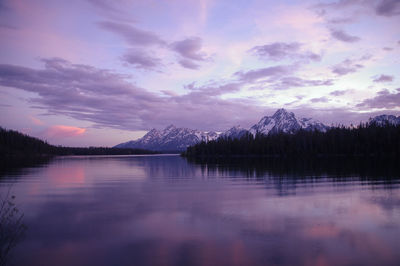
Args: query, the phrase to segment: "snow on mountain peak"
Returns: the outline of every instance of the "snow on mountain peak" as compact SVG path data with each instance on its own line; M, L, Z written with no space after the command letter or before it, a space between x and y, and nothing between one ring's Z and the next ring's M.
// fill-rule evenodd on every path
M171 124L161 131L153 129L140 139L122 143L114 147L125 148L138 148L161 151L180 151L184 150L188 147L202 141L209 141L214 140L220 137L229 138L240 138L249 132L254 135L258 134L269 134L281 132L293 133L300 129L326 131L328 127L321 123L310 118L297 118L293 112L289 112L285 109L281 108L276 111L272 116L265 116L256 124L252 126L249 130L243 128L238 125L233 127L221 134L213 131L202 131L185 128L178 128Z
M272 116L266 116L261 119L258 123L254 125L250 128L249 132L255 136L257 133L266 135L272 133L284 132L285 133L293 133L301 129L310 130L317 130L325 132L328 127L318 121L314 120L310 118L297 118L293 112L289 112L282 108L276 111Z
M193 145L201 141L209 141L218 138L218 134L212 131L208 132L204 132L196 130L185 128L178 128L173 125L169 125L164 129L160 131L153 129L141 138L136 140L130 141L116 145L115 147L122 148L138 148L161 151L180 151L185 150L189 146Z
M243 128L239 125L238 125L231 128L220 135L220 137L229 138L239 138L243 136L249 131Z
M400 116L397 117L393 115L387 115L383 114L385 115L380 115L373 118L370 118L368 122L370 124L375 124L379 126L382 126L387 124L396 125L400 125Z

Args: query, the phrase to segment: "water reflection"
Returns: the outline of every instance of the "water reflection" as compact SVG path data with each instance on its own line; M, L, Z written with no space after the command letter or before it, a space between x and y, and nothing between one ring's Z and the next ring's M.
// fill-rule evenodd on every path
M177 156L123 156L119 157L67 157L54 160L48 164L14 174L14 191L25 214L25 223L30 227L25 239L15 248L14 265L303 265L399 265L400 255L397 250L400 245L400 219L399 166L390 163L385 166L378 162L328 161L260 161L256 160L212 161L188 161ZM0 183L0 188L12 179L6 176Z
M361 158L347 157L325 158L258 158L218 158L198 159L188 158L189 162L195 164L212 171L218 171L222 174L232 172L239 173L247 177L259 177L263 178L265 175L283 177L301 178L306 177L323 177L342 178L355 177L363 179L378 180L383 180L398 179L400 176L400 168L399 159L391 157L385 158Z

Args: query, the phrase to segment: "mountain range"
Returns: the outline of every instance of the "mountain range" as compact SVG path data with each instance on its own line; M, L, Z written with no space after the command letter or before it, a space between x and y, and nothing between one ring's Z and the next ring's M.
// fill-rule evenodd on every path
M368 122L371 124L373 123L379 126L382 126L388 124L396 125L400 125L400 116L397 117L393 115L380 115L373 118L370 118Z
M208 141L217 139L219 135L218 133L213 131L207 132L185 128L178 128L173 125L168 125L165 129L160 131L156 129L150 130L146 135L139 139L130 141L116 145L115 148L133 148L133 147L142 149L162 151L183 151L189 146L193 145L201 141Z
M319 121L310 118L297 118L293 112L289 112L283 108L278 110L271 116L265 116L257 123L248 129L243 128L239 126L235 126L222 133L211 131L207 132L185 128L178 128L171 124L163 130L152 129L145 135L142 138L122 143L115 146L117 148L135 148L160 151L183 151L188 147L200 142L214 140L218 138L239 138L249 133L254 136L257 134L274 134L280 132L293 133L301 129L308 130L317 130L323 132L330 128ZM389 123L396 125L400 124L400 118L392 115L380 115L369 120L369 123L375 123L378 125L382 125Z

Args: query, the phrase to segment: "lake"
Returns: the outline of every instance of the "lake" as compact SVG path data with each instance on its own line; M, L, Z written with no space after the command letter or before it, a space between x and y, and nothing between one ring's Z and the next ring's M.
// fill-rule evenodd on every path
M11 236L1 241L13 241L11 245L2 243L2 260L10 265L94 265L98 266L105 265L400 265L400 173L397 161L375 160L281 160L241 159L200 161L188 160L175 155L156 155L152 156L119 156L61 157L22 168L15 167L1 172L0 187L1 196L12 202L19 210L11 219L8 232ZM3 252L6 245L10 247L9 252Z

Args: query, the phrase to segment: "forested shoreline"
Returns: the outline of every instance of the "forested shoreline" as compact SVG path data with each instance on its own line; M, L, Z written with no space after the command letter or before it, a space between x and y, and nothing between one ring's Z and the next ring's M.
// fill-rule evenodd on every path
M278 157L323 156L391 156L400 157L400 126L390 124L382 125L370 124L366 123L353 128L342 126L332 127L325 132L300 130L293 134L287 133L279 133L266 135L258 134L254 136L251 134L246 134L240 138L221 138L207 142L202 142L188 148L182 155L186 157L249 157L253 156Z
M68 147L51 145L44 141L13 130L8 130L0 127L0 156L15 157L49 156L66 155L120 155L143 154L155 154L156 152L147 150L139 149L112 148L106 147Z

